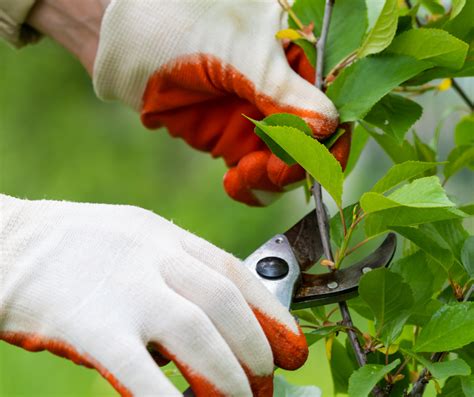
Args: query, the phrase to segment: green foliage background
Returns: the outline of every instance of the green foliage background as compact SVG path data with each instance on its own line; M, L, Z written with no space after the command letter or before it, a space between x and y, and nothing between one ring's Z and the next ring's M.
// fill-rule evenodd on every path
M0 192L19 197L37 199L43 198L80 201L132 204L150 209L243 258L273 234L284 230L313 206L306 204L302 190L288 194L272 206L262 209L249 208L228 199L223 190L221 181L225 170L223 162L188 148L182 141L170 138L165 131L150 132L145 130L134 113L117 104L104 104L95 98L89 78L80 65L60 48L45 40L38 45L17 52L0 43ZM96 373L44 352L33 354L0 342L0 396L112 396L117 394ZM344 198L347 203L359 197L389 168L390 162L372 142L364 151L364 159L349 179ZM312 346L309 362L298 372L284 374L294 384L316 384L322 388L324 397L333 395L332 382L322 342ZM431 93L425 98L426 112L422 121L424 127L431 132L447 103L455 104L459 101L453 93L444 93L436 99ZM450 191L460 196L460 202L472 200L472 177L465 171L450 180ZM452 123L448 120L444 128L450 132L442 137L447 152L452 146ZM174 377L179 387L185 387L179 377ZM356 318L363 328L366 321Z

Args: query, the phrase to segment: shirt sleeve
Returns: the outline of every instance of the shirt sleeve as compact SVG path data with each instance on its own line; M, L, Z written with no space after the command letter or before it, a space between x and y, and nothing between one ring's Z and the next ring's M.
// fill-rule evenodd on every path
M0 0L0 37L4 39L15 47L19 48L29 43L37 41L41 37L39 33L24 23L25 22L30 11L37 0Z

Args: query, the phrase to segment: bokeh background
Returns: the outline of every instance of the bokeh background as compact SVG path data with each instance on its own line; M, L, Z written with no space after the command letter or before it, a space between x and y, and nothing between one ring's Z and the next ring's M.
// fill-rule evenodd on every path
M96 99L88 76L77 61L61 48L47 39L36 45L17 51L0 42L0 192L22 198L131 204L150 209L242 258L274 234L283 230L312 208L301 189L290 193L268 208L254 209L231 201L222 189L222 177L226 170L223 161L195 151L185 145L183 141L169 137L165 130L150 132L142 127L136 114L119 104L103 103ZM32 396L65 396L69 397L116 396L116 392L96 373L45 352L29 353L0 341L0 397ZM390 161L374 143L370 142L363 153L361 162L347 180L344 203L352 203L390 167ZM292 384L317 384L326 396L333 396L331 379L323 342L312 346L309 362L297 372L283 374ZM421 135L430 136L447 108L464 105L454 93L449 91L436 96L430 93L419 99L426 108L423 118L416 126ZM465 202L473 200L473 181L471 174L465 172L449 181L448 190ZM452 131L459 114L455 113L446 119L442 132L442 153L447 153L452 146ZM173 366L165 369L179 387L184 388L185 384ZM472 97L473 81L460 81ZM360 326L365 327L364 320L358 319Z

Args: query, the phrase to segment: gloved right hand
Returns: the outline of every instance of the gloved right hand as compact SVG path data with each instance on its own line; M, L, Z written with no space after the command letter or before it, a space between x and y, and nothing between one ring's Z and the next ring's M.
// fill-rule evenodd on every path
M224 178L224 187L232 198L250 205L265 205L267 198L284 191L286 186L304 178L304 171L298 166L290 167L270 152L253 131L253 126L242 114L259 120L270 114L285 112L292 113L304 118L312 128L316 138L323 139L331 135L338 126L338 114L332 102L308 81L314 79L314 71L304 59L300 50L289 48L286 55L281 43L274 37L276 32L286 27L286 16L276 0L204 0L182 1L156 0L113 0L107 8L102 23L98 52L94 68L94 86L99 97L110 100L121 100L141 113L143 123L149 128L167 127L171 135L182 138L193 147L223 158L230 169ZM341 137L332 150L344 167L350 147L350 133Z
M124 396L181 396L157 367L154 358L161 363L164 359L173 360L189 382L197 396L271 396L274 364L287 369L296 369L305 362L308 352L304 336L290 314L235 257L148 211L136 207L47 201L28 201L0 195L0 339L32 351L46 350L97 370Z

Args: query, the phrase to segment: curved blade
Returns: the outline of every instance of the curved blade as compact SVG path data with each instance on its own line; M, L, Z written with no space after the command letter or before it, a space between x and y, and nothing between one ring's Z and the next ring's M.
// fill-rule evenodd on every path
M323 254L323 249L315 210L309 213L296 224L284 233L294 253L302 272L308 269L318 261Z
M315 275L305 274L302 275L302 283L296 290L291 307L293 309L297 309L322 305L333 303L349 299L357 295L358 289L359 281L363 274L374 269L388 266L394 255L396 248L396 235L393 233L389 233L381 245L370 255L361 261L347 268L329 273Z

